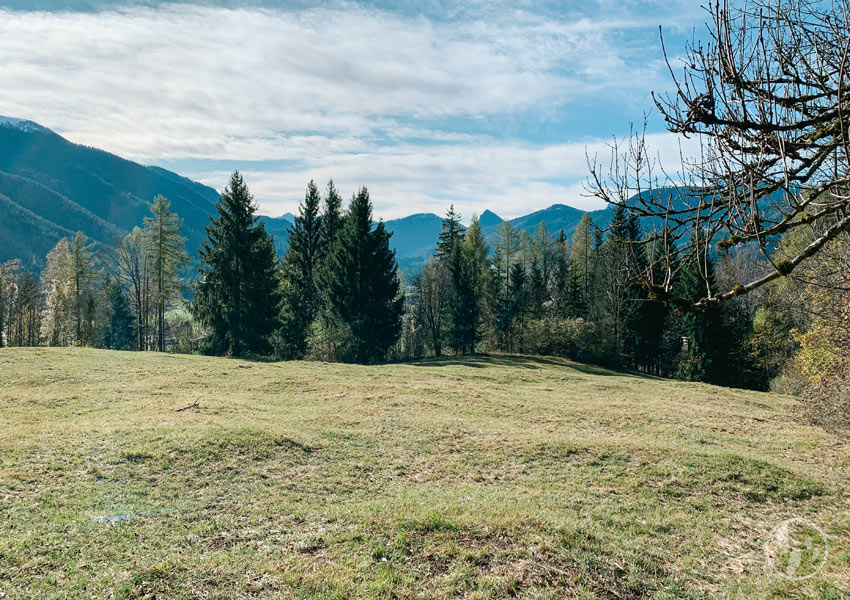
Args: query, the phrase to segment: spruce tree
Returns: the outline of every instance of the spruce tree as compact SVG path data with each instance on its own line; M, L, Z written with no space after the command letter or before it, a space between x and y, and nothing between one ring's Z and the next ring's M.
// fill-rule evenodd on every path
M194 316L210 330L206 350L216 354L238 356L248 354L264 355L270 352L270 336L279 326L280 294L276 260L272 238L255 215L256 205L238 170L232 176L216 206L218 214L212 217L210 225L206 227L207 237L199 251L201 263L201 277L195 288Z
M283 303L280 354L286 358L303 358L306 352L308 329L318 314L320 301L317 285L318 276L324 253L323 248L322 219L319 214L320 198L318 189L314 182L310 181L307 187L305 198L299 209L299 213L290 229L288 250L283 263L282 276Z
M340 358L360 363L372 363L384 360L392 346L400 336L403 299L399 293L398 268L394 253L389 244L390 235L381 221L373 229L372 218L372 207L368 192L364 186L353 198L328 258L328 269L324 272L322 284L330 322L343 325L350 339L344 341L345 352Z
M437 248L437 257L442 261L446 261L451 254L454 247L463 239L464 229L461 223L461 215L455 211L452 204L443 220Z
M342 198L336 189L333 180L329 180L324 200L324 212L321 221L321 232L322 240L321 247L327 252L329 252L336 239L338 233L342 226L343 221L342 208Z

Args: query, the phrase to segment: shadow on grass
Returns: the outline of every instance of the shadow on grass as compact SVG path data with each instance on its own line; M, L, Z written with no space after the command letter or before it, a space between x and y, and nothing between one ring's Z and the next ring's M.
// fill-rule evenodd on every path
M631 377L643 379L658 379L657 377L635 372L621 371L590 364L575 362L565 358L506 354L476 354L463 356L452 356L436 358L425 358L404 363L413 366L437 367L462 366L477 368L483 368L495 366L503 366L536 370L549 366L566 367L584 374L599 376L612 376Z

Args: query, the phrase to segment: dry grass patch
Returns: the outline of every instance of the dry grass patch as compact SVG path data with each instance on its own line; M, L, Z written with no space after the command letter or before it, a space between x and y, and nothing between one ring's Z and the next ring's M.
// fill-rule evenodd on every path
M499 356L369 367L314 363L268 363L200 357L71 349L1 349L0 354L0 594L8 598L512 598L850 598L850 524L848 440L793 420L793 398L639 377L553 359ZM828 535L829 559L822 571L810 579L789 582L768 570L762 547L776 524L795 515L816 522Z

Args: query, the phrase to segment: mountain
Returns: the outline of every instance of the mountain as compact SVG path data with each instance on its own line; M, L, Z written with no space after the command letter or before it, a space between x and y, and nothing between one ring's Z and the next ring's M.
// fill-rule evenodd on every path
M219 196L217 190L158 167L141 165L101 150L74 144L48 129L32 121L0 116L0 262L19 257L27 268L41 269L47 253L60 238L72 236L79 229L99 244L112 245L149 215L149 205L155 195L162 194L170 200L173 209L183 220L183 233L190 256L195 257ZM436 214L420 213L385 222L399 265L407 277L414 275L435 251L443 219ZM544 220L551 235L563 230L570 239L584 211L562 204L555 205L509 221L517 230L533 233ZM274 239L279 256L285 254L293 213L287 213L278 217L260 216L261 220ZM492 242L503 219L488 209L479 218L486 237ZM590 213L597 225L603 227L610 223L610 209Z
M273 236L275 243L275 251L279 257L283 257L288 247L289 229L295 219L289 220L287 217L289 213L280 217L259 216L259 220L264 224L265 230Z
M488 209L487 209L479 216L479 223L482 228L489 228L501 225L503 219Z
M80 229L97 242L108 245L142 223L144 217L149 216L149 205L155 195L162 194L170 200L172 208L183 220L183 233L187 240L187 249L194 252L205 235L204 229L219 197L217 191L160 168L144 166L100 150L71 143L50 130L32 122L0 116L0 204L3 216L0 225L0 261L20 257L26 267L37 268L42 265L46 254L60 238Z
M442 226L442 218L432 213L420 213L397 219L390 220L385 222L386 229L393 234L389 242L396 252L396 258L401 270L408 276L415 274L424 264L428 257L434 253Z

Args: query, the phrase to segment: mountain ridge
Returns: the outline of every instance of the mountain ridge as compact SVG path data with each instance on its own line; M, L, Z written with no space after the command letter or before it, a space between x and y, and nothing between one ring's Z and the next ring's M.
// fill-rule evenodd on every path
M0 262L20 257L25 267L37 270L43 266L45 256L58 240L80 230L99 245L111 246L149 215L149 205L155 195L161 194L171 201L172 209L182 218L187 250L193 258L205 235L205 227L214 211L220 193L212 188L160 167L142 165L103 150L73 143L48 128L24 119L0 116L0 209L5 217L0 224ZM442 216L421 212L385 221L400 266L407 275L413 275L434 252L442 224ZM554 204L547 208L508 220L517 230L532 232L544 221L552 235L563 229L568 238L585 211L563 204ZM288 233L295 217L291 212L278 217L260 216L260 220L274 238L276 250L282 255L287 247ZM488 209L481 214L481 225L491 243L503 219ZM605 216L607 209L589 213L596 219Z

